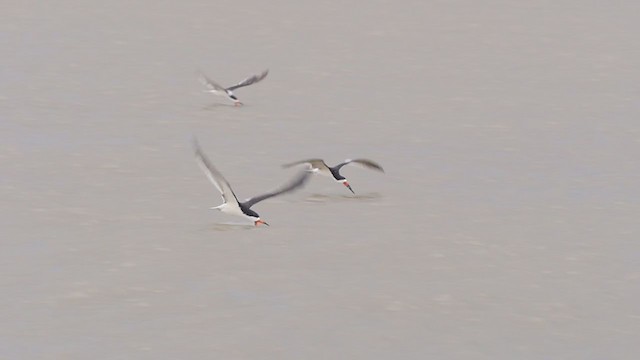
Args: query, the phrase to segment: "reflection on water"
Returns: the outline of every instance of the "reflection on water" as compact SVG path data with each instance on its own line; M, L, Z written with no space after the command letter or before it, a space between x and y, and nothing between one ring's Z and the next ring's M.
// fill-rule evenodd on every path
M210 225L203 229L203 231L223 231L244 230L250 230L256 228L253 224L245 223L215 223Z
M213 103L202 107L202 110L206 111L215 110L216 108L227 107L237 107L232 104L218 103Z
M369 193L359 194L354 195L344 194L312 194L303 201L312 202L323 202L321 203L336 201L342 202L347 201L371 201L383 198L381 194L376 192Z

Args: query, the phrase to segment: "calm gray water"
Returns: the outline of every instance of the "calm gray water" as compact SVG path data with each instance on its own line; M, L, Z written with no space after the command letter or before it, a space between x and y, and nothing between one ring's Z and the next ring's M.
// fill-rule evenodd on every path
M0 30L0 359L636 359L640 351L640 224L640 165L638 2L554 1L324 1L313 4L299 1L5 1ZM375 159L385 167L386 175L351 166L343 168L358 196L326 178L317 177L301 191L254 206L271 227L252 228L239 219L207 209L220 203L219 195L195 164L190 143L193 134L242 199L273 189L295 174L279 164L319 156L331 163L360 156ZM267 68L272 72L264 82L236 92L247 105L237 109L203 91L195 76L197 68L226 85Z

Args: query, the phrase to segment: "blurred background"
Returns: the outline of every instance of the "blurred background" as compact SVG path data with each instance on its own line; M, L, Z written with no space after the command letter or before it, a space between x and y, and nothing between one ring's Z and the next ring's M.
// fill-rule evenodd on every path
M36 1L4 2L0 30L0 358L11 359L525 359L635 359L640 351L640 253L639 249L640 169L638 2L556 1L325 1L314 3L295 1ZM299 192L265 201L253 207L272 226L254 228L241 219L210 210L221 198L194 162L190 141L193 135L243 199L278 187L296 173L280 164L317 156L333 165L347 158L369 157L385 167L385 175L352 165L342 169L357 195L328 178L316 177ZM246 106L234 109L226 99L206 94L196 75L198 69L227 87L268 67L270 74L263 82L235 92Z

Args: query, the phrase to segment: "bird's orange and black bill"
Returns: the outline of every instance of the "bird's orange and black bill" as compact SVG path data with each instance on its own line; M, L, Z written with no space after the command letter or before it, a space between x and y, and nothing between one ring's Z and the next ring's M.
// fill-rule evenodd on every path
M350 185L347 181L344 181L343 183L345 187L347 187L354 195L355 193L352 189Z

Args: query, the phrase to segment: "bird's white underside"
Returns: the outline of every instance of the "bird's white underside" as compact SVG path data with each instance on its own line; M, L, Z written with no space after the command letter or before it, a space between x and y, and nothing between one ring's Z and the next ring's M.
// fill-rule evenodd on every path
M227 202L215 207L210 208L212 209L219 210L224 213L232 215L245 216L246 216L242 211L237 203L235 203Z
M211 209L216 210L218 210L226 214L244 217L245 218L253 222L254 222L260 219L255 217L248 216L242 212L242 211L236 202L229 202L228 203L224 203L216 207L212 207Z

